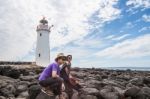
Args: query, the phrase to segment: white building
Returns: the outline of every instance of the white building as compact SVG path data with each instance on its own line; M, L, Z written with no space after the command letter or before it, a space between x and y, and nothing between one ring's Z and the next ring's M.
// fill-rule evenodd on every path
M37 38L36 53L36 65L43 66L47 66L50 62L50 48L49 44L50 46L49 42L49 38L50 30L53 25L50 27L49 27L47 19L46 21L44 17L41 21L40 19L40 22L38 26L37 27Z

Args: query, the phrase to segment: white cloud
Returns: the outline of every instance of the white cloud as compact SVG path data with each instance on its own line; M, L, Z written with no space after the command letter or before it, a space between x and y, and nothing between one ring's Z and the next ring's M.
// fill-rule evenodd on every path
M131 35L129 34L125 34L120 36L111 35L106 37L105 39L108 39L118 41L122 40Z
M126 25L126 26L130 26L129 27L133 25L131 22L127 22Z
M148 15L144 14L142 17L145 22L150 22L150 15Z
M150 0L128 0L126 4L128 6L132 6L132 8L140 8L138 7L143 8L150 8Z
M150 30L150 25L149 27L145 27L141 28L138 32L142 32L148 30Z
M106 37L104 38L106 39L111 39L115 37L115 35L110 35Z
M136 10L132 8L128 8L130 9L126 10L126 12L131 12L131 15L135 14L139 12L139 10Z
M150 7L150 0L128 0L126 3L126 4L128 8L126 11L126 12L130 12L131 15L136 14L140 11L144 11L145 9L149 9ZM139 7L140 9L141 10L138 9Z
M132 28L137 24L133 24L132 22L127 22L125 28Z
M111 39L117 41L122 40L131 35L129 34L124 34L124 35L117 37Z
M108 21L117 19L121 13L121 10L117 9L119 8L114 7L118 2L118 0L109 0L105 2L104 1L101 5L101 8L99 8L103 10L99 10L99 15L98 16L102 21L103 22L108 22Z
M74 44L76 44L78 46L87 48L84 50L87 50L89 48L95 48L102 47L102 43L102 39L94 38L83 38L83 39L75 41ZM100 44L101 46L99 46Z
M116 58L137 58L145 56L150 56L150 34L145 34L147 35L140 36L134 39L129 39L117 44L111 47L105 49L101 51L100 51L97 53L95 54L101 57Z
M90 26L88 23L89 17L95 13L96 11L100 12L98 13L99 18L102 18L103 23L106 22L111 21L119 17L120 13L121 13L119 9L114 7L117 3L119 1L115 0L81 0L60 0L59 2L56 0L38 0L40 1L34 0L4 0L0 2L0 43L1 47L0 52L0 60L16 60L21 59L21 58L26 56L32 50L34 45L35 45L36 39L36 32L35 30L36 26L42 15L46 16L50 21L49 24L53 23L54 27L50 36L51 46L51 48L62 46L67 44L68 43L82 38L88 34ZM64 35L65 30L69 31ZM103 7L101 6L104 5Z

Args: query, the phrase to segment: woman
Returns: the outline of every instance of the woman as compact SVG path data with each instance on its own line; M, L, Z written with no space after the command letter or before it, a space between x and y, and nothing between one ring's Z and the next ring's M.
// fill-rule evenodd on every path
M81 87L78 83L76 79L73 77L72 76L70 72L71 68L72 55L68 55L67 57L67 61L66 62L62 67L60 74L61 77L63 78L65 87L65 91L68 95L68 98L71 99L72 99L72 97L74 93L73 89L77 90L78 91ZM77 99L79 98L74 98Z
M53 93L56 97L56 95L60 95L61 96L62 89L63 90L65 89L62 78L60 78L60 65L64 64L66 59L66 55L65 57L63 53L59 53L56 58L54 63L50 64L49 66L45 68L43 72L41 74L39 78L39 83L42 87L42 92L45 93L50 96L53 96Z

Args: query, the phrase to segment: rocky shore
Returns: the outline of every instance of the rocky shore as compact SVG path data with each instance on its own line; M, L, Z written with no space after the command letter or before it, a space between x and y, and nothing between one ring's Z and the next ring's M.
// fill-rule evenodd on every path
M72 72L71 73L80 80L80 84L81 84L83 88L81 90L80 95L80 99L150 99L150 72L148 71L142 71L122 70L115 70L97 69L91 68L93 69L73 68ZM41 72L44 68L43 67L31 66L27 66L25 69L25 66L0 66L0 99L25 99L29 96L28 91L28 90L31 86L38 85L38 80L37 80Z

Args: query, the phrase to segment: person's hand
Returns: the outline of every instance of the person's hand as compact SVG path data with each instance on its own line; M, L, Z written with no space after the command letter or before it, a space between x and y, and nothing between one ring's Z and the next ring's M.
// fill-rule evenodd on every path
M59 75L55 76L59 78L60 76Z
M74 81L78 84L79 84L79 80Z
M65 86L63 82L62 85L62 91L65 91Z
M80 81L79 79L75 79L75 81L78 85Z
M72 75L69 75L69 78L73 78Z

